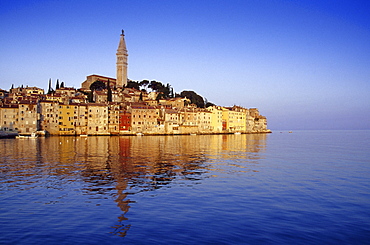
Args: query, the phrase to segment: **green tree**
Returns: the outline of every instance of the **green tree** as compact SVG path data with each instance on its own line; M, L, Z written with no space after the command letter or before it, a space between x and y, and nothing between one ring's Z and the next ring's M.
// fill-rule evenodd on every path
M205 107L206 108L210 107L211 106L215 106L215 104L211 102L206 102Z
M48 90L47 94L51 94L54 90L52 88L52 82L50 77L49 81Z
M142 86L145 91L146 91L149 84L149 81L147 80L142 80L139 84L141 88Z
M93 97L93 91L90 91L87 96L88 102L94 102Z
M107 89L107 100L108 102L112 102L112 91L110 86L110 82L108 78Z
M62 81L60 85L60 88L64 88L64 82Z
M59 79L57 79L56 86L56 90L60 88Z
M139 90L140 90L140 86L139 82L133 81L130 80L130 82L129 80L126 87L129 88L133 88Z
M163 93L161 92L159 93L158 94L156 98L157 102L158 101L161 99L165 99L165 97Z
M190 100L193 105L194 103L197 107L201 108L203 108L205 107L205 103L203 97L197 94L196 92L192 91L182 91L180 94L181 97L183 98L187 97L186 98Z
M154 91L160 92L159 91L163 86L163 84L154 80L152 80L148 86L148 88L152 89Z
M90 85L90 90L93 91L100 91L106 89L106 86L104 82L99 80L97 80Z

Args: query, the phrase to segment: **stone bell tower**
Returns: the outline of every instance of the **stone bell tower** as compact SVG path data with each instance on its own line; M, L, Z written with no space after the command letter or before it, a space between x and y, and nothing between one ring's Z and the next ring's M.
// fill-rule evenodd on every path
M116 66L116 86L121 88L127 85L127 76L128 58L128 54L124 37L124 32L122 29L122 32L120 36L120 40L116 55L117 59Z

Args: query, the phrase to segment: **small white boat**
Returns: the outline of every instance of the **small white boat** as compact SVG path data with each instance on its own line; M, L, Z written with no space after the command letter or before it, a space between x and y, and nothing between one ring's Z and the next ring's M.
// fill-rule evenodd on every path
M136 136L143 136L143 133L136 133Z
M86 134L81 134L80 137L88 137L88 135Z
M15 137L18 139L34 139L38 138L38 135L35 133L30 134L32 135L19 135Z

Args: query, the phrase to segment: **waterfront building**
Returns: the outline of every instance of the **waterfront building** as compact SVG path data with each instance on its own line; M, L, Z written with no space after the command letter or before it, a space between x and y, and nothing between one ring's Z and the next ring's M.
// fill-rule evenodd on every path
M162 108L160 111L161 116L160 127L161 125L164 129L164 133L169 134L179 134L180 132L179 125L180 127L180 115L178 110L176 109L172 109Z
M250 109L247 109L246 116L246 130L247 132L251 132L253 131L254 123L254 118L255 117L251 116L250 111Z
M75 135L75 121L74 114L75 110L74 109L74 105L60 103L59 106L59 119L59 135Z
M75 129L76 134L79 135L85 135L87 134L88 118L87 104L85 103L71 103L72 106L73 104L74 109Z
M260 115L258 116L254 119L254 126L253 131L256 132L263 132L267 130L267 122L266 117Z
M37 103L36 103L32 101L20 101L19 104L18 111L19 121L17 129L20 134L30 134L38 131L39 121L39 116L38 107Z
M211 112L210 121L211 132L218 133L222 132L222 110L220 106L211 106L206 109Z
M108 107L106 104L100 103L88 103L87 106L88 115L88 119L87 134L90 135L109 135L108 126Z
M144 103L134 103L129 106L129 109L131 113L131 127L133 132L136 133L144 133L142 132L151 133L157 133L158 129L158 125L159 111L156 107L149 106Z
M18 130L18 121L19 105L17 104L5 104L0 106L0 128L7 129L13 129Z
M180 122L179 129L182 134L187 134L196 133L198 132L197 117L197 112L196 112L194 107L187 107L189 108L184 108L180 110L179 111L179 118Z
M211 114L213 114L205 109L202 109L198 108L197 111L197 120L196 124L198 125L198 132L201 133L208 133L212 132L211 129Z
M119 121L119 127L120 133L129 133L131 130L131 112L127 110L121 106L120 105Z
M40 130L44 131L48 134L55 135L59 134L59 102L57 101L43 100L39 102L40 110Z
M108 125L109 129L108 130L111 135L118 135L120 130L120 107L119 103L110 102L109 104L108 102Z
M230 108L226 108L230 110L229 115L229 126L230 132L245 132L246 128L246 111L248 111L244 108L239 106L234 106Z

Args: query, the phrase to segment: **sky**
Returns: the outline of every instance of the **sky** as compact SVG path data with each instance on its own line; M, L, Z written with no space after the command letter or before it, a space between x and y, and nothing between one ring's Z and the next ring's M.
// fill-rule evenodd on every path
M370 129L370 1L342 0L308 0L304 1L282 0L134 0L83 1L79 0L0 0L0 88L8 90L13 86L35 86L47 90L49 78L55 87L56 79L64 82L65 86L79 88L87 75L96 74L111 77L116 77L116 53L122 28L124 29L128 55L128 78L139 82L145 79L169 83L177 93L186 90L193 90L214 104L225 106L239 105L248 108L258 108L261 114L267 117L268 127L273 130L324 129Z

